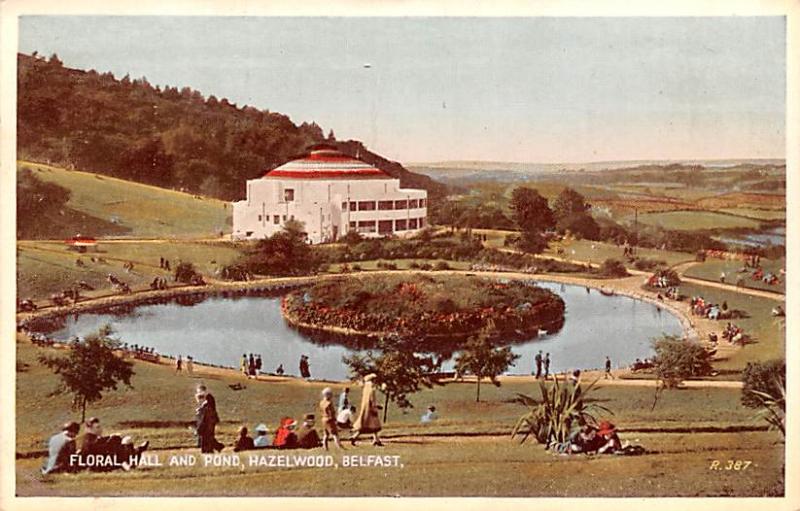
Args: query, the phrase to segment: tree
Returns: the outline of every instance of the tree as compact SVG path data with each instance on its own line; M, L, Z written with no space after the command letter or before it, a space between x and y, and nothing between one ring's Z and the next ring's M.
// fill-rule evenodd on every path
M596 240L600 240L600 227L593 217L587 213L572 213L559 219L557 223L557 227L560 232L570 232L577 238L581 239Z
M575 214L586 214L592 206L586 202L584 196L577 192L571 188L567 187L562 190L554 201L552 209L556 222Z
M654 340L653 345L656 354L654 358L655 373L658 381L652 408L655 408L660 392L666 389L676 388L685 379L691 377L705 376L712 372L711 358L712 354L697 342L682 339L676 336L666 335Z
M277 275L302 275L307 274L317 269L319 261L312 249L305 241L306 236L303 223L291 220L286 222L283 229L257 244L254 252L250 255L245 263L249 270L254 273Z
M475 335L469 338L461 353L456 359L456 371L462 374L469 372L475 375L477 380L476 402L480 402L480 392L481 380L488 377L495 386L501 386L496 377L506 371L520 356L512 352L510 347L495 348L490 339L494 327L488 326Z
M525 187L518 187L513 190L510 205L512 212L512 218L521 231L533 231L542 232L555 227L555 219L546 199L539 194L537 190Z
M199 275L193 263L189 262L180 262L176 267L174 276L176 282L187 283L192 283Z
M629 275L629 274L624 264L620 261L616 259L606 259L600 267L598 271L600 275L607 277L625 277Z
M73 407L81 410L81 422L85 421L87 404L100 400L105 390L116 390L119 383L124 383L127 387L132 388L130 381L134 373L133 364L116 355L115 350L119 348L120 340L111 337L114 331L107 325L100 328L97 333L89 335L82 341L74 342L67 357L40 356L39 361L61 378L61 384L53 391L52 395L68 392L73 395Z
M534 254L542 253L547 247L547 241L541 233L537 231L523 231L516 243L517 247L522 251Z
M398 336L393 336L379 340L377 351L370 350L365 354L356 354L342 357L343 362L348 365L354 381L372 373L376 375L375 384L385 396L383 420L385 423L388 419L389 402L393 402L401 409L414 408L407 396L418 391L422 387L431 388L439 383L433 372L436 365L434 358L417 354L409 342Z

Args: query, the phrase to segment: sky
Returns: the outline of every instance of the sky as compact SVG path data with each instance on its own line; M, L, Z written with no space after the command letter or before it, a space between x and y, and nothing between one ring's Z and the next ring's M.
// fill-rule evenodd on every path
M785 158L785 19L781 17L626 18L400 18L21 16L19 52L57 53L67 67L113 72L117 76L145 77L154 85L187 86L234 102L289 115L294 122L316 122L326 131L333 129L338 139L358 139L387 158L404 162L470 160L563 163L634 160Z

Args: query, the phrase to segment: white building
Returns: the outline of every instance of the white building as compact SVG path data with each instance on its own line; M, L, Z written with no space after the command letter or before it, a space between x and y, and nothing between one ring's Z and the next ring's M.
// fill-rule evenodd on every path
M419 189L402 189L398 179L364 162L345 155L332 146L321 144L312 147L309 153L267 172L263 177L247 181L247 198L233 204L233 239L262 239L280 231L288 220L297 220L304 224L309 243L333 242L349 231L357 231L366 237L409 236L426 226L427 208L427 191Z

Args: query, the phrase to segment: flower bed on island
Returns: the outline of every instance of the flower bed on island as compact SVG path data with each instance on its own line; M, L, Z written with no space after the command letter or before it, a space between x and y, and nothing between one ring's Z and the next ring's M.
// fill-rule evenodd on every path
M526 340L535 337L540 330L557 331L564 323L564 302L557 294L528 282L506 280L502 281L462 275L407 275L353 277L320 282L308 288L291 292L282 299L282 312L287 322L307 332L313 330L372 337L396 334L421 340L438 339L462 340L484 328L489 322L493 322L496 335L504 341Z

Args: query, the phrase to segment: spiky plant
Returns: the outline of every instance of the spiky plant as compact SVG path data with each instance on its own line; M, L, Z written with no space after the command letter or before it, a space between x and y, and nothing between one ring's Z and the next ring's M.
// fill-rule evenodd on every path
M551 386L542 381L539 382L541 399L522 394L517 394L519 402L529 407L529 411L519 418L512 432L512 439L521 436L520 443L524 443L530 436L534 437L538 443L545 444L546 448L555 443L564 443L569 437L571 428L575 421L584 421L591 424L596 424L597 420L594 414L599 411L614 415L609 409L587 399L587 395L595 388L596 380L583 389L580 381L573 385L560 383L557 376Z
M776 391L771 393L755 390L748 390L759 402L760 406L760 410L754 415L754 419L764 419L770 425L770 429L779 429L785 438L785 407L786 401L785 380L774 378L773 384Z

